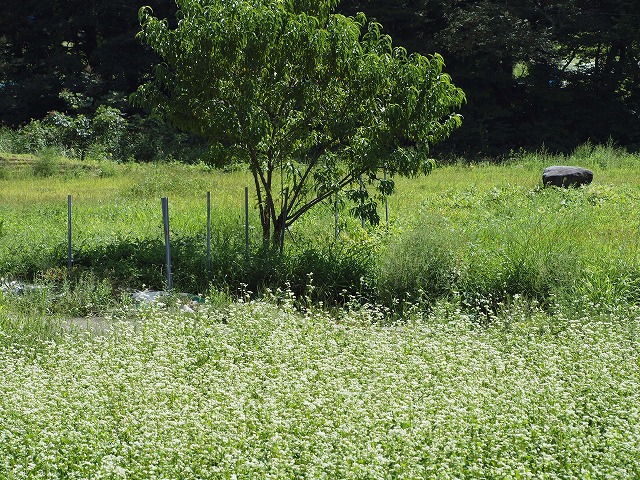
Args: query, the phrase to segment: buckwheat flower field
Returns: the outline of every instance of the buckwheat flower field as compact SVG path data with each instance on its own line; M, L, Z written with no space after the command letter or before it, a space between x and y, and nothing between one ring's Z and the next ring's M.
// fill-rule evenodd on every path
M639 312L635 310L594 315L551 315L523 302L516 302L487 326L449 304L440 302L429 314L417 311L393 325L382 323L380 311L369 307L350 308L339 314L296 309L287 299L280 306L264 301L240 301L223 307L206 305L192 315L159 308L125 308L114 316L107 331L98 334L78 328L41 344L0 342L0 479L145 479L406 478L640 478L640 395Z

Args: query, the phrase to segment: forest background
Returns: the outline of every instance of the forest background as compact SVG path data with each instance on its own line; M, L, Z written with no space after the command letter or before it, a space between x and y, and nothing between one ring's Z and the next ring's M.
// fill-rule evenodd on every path
M442 54L454 82L465 91L468 103L463 107L464 124L452 138L436 147L434 154L451 154L466 158L499 157L513 151L545 148L553 152L569 152L587 140L595 144L612 142L631 151L640 148L640 30L635 27L640 19L635 1L616 0L606 1L569 0L542 2L531 0L502 1L344 0L337 9L348 16L363 11L369 19L380 22L396 44L412 52ZM157 17L175 21L176 3L170 0L129 1L53 0L49 2L6 0L0 22L0 126L7 128L38 128L42 122L65 128L72 138L66 139L83 153L93 136L127 139L110 148L109 154L120 159L153 160L169 154L189 162L190 151L200 152L198 160L219 165L227 160L222 152L207 152L207 158L200 158L207 147L203 140L180 134L129 104L129 96L147 78L158 59L134 37L140 29L137 13L140 7L149 3Z

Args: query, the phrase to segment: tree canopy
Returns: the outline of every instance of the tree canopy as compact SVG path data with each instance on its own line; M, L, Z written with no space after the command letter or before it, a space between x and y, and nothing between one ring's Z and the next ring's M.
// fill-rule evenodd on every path
M447 71L465 92L469 102L460 110L466 121L451 139L434 148L434 154L448 150L460 155L500 155L519 148L534 149L544 144L549 150L567 152L589 139L596 144L611 140L630 149L640 149L640 29L635 27L640 19L636 0L557 0L546 2L527 0L502 1L492 0L459 1L455 0L346 0L330 2L286 1L292 11L327 15L331 8L349 17L361 12L384 26L383 33L392 35L395 45L426 55L438 52L447 60ZM102 103L129 113L135 111L125 100L143 81L158 58L134 38L139 28L137 12L144 5L151 5L155 16L175 24L177 6L173 0L51 0L46 2L31 0L5 0L0 18L0 125L15 127L45 116L51 110L91 116Z
M0 124L19 125L34 119L43 118L50 110L76 111L82 114L92 114L103 103L126 109L128 95L136 89L144 75L156 59L135 38L139 25L136 12L144 4L151 4L160 15L171 15L175 10L172 0L110 0L105 2L94 0L4 0L0 19Z
M390 37L382 34L380 24L369 22L363 14L351 17L330 13L335 1L244 0L235 2L196 0L178 0L177 24L174 29L165 19L156 18L148 7L139 12L142 26L140 37L163 61L156 66L153 79L140 87L135 98L182 129L235 149L248 163L253 174L264 238L278 245L283 230L311 208L364 176L366 185L373 184L386 194L393 190L393 182L379 177L383 168L390 174L410 175L430 169L429 146L447 137L462 121L454 111L464 100L464 95L443 71L443 59L438 55L407 54L405 48L394 48ZM355 188L352 197L359 202L355 212L374 221L378 218L366 189Z
M400 2L381 0L344 0L339 8L344 13L363 11L383 23L395 40L412 51L438 51L446 58L448 70L467 95L469 103L462 111L466 122L455 137L455 142L445 146L459 153L500 154L519 148L539 148L542 144L554 151L567 151L588 140L596 143L613 141L632 148L640 148L640 29L635 27L640 20L637 2L626 0L559 0L548 2L517 0L506 2L494 0L458 1L411 0Z

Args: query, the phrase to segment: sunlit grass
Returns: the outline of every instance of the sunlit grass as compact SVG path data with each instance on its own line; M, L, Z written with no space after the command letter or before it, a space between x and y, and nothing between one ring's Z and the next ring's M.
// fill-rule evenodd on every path
M584 290L583 284L615 285L620 278L627 296L638 290L640 223L636 208L640 200L640 172L637 167L638 157L613 148L585 145L568 158L542 153L516 153L501 163L441 165L428 176L396 179L396 193L389 198L390 230L385 229L384 199L377 199L383 228L361 230L358 222L342 207L338 218L340 235L336 244L333 205L323 203L293 225L287 233L285 250L294 257L310 249L334 248L348 255L355 246L385 268L362 266L363 281L353 286L352 295L362 284L375 295L390 296L381 271L394 272L395 291L409 293L408 287L430 290L429 277L435 282L429 298L487 284L472 296L490 294L505 298L515 293L538 296ZM202 273L206 224L206 192L211 191L212 229L217 242L221 281L241 282L231 265L244 251L244 188L249 186L250 251L256 251L263 242L250 173L243 169L228 171L213 170L201 165L185 165L176 163L140 164L111 164L108 175L101 175L100 162L86 163L90 168L77 169L78 162L60 160L67 165L61 173L44 178L25 173L0 180L0 248L5 274L36 277L39 271L63 267L67 232L67 195L73 196L73 242L75 251L89 261L97 250L110 245L133 260L141 243L147 248L147 270L136 272L110 270L118 282L127 284L131 281L159 286L163 262L156 244L163 240L160 197L169 196L172 237L187 240L181 255L188 253L191 265ZM542 168L552 164L576 164L594 169L594 182L585 188L564 190L541 188ZM450 270L422 271L426 278L411 279L401 265L400 254L425 266L434 252L414 241L428 227L432 247L453 259ZM183 288L202 290L206 276L200 275L199 280L191 278ZM283 269L279 276L280 286L291 280ZM193 272L181 271L182 279L194 277ZM616 288L610 288L609 299L616 298ZM260 263L246 268L262 269ZM19 161L38 161L30 157Z

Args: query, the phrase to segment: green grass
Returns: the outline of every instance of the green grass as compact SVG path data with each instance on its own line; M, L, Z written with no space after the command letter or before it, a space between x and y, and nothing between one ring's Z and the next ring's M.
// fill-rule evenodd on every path
M252 183L247 171L222 172L201 165L159 164L117 164L91 161L81 164L60 158L56 173L45 178L32 173L39 158L10 155L0 193L0 271L3 276L32 280L54 276L66 265L67 194L73 195L75 277L87 271L110 282L117 292L123 288L164 288L165 278L160 196L169 196L173 253L174 286L192 293L208 292L210 281L218 289L234 292L247 289L255 293L269 288L291 288L299 297L307 291L309 277L314 277L314 299L340 303L353 295L390 306L398 299L430 304L437 299L457 296L472 309L485 304L488 314L517 294L546 304L552 299L587 298L600 305L637 302L640 293L639 220L637 213L640 191L639 157L608 146L584 145L567 159L545 153L517 153L500 164L467 165L462 163L442 166L426 177L397 180L397 194L389 199L391 225L361 231L359 222L340 212L340 240L334 242L334 217L331 205L322 205L294 224L287 236L284 258L262 250L259 224L253 198L250 213L250 256L244 256L244 187ZM595 182L586 188L566 190L541 188L541 169L552 164L578 164L594 169ZM205 238L207 190L212 192L212 270L207 271Z

